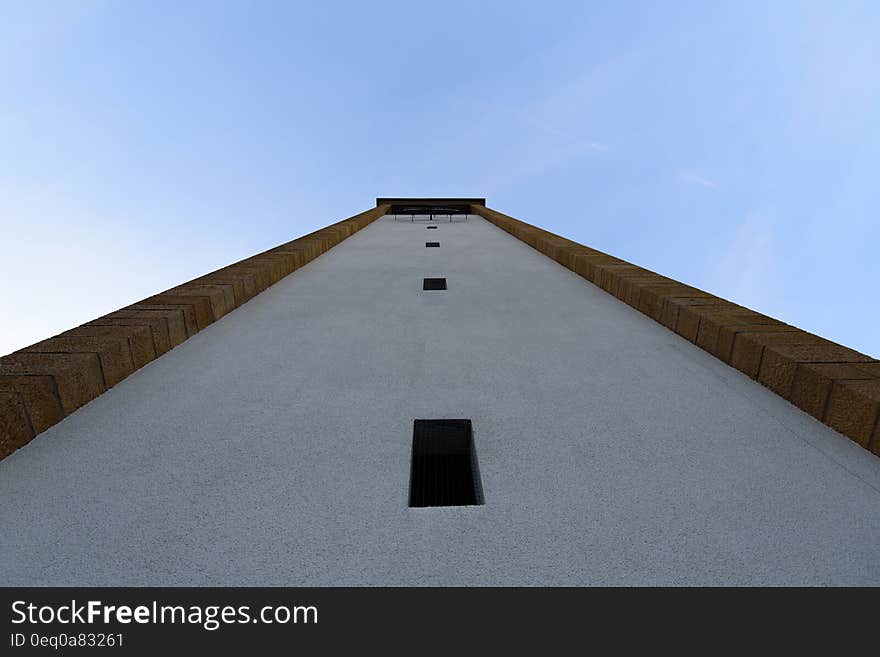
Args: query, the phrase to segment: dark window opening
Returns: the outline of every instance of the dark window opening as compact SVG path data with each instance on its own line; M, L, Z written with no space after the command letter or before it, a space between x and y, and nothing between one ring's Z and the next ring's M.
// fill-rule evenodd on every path
M427 226L427 229L432 229L436 230L437 228L437 226Z
M437 242L426 242L425 245L427 247L439 247L441 243Z
M412 451L409 506L415 507L483 505L484 501L476 452L473 439L471 419L443 419L439 420L414 420Z
M423 290L447 290L446 278L424 278L423 281Z

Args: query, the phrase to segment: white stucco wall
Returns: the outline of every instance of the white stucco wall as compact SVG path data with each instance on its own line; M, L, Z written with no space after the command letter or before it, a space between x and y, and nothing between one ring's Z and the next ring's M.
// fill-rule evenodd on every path
M483 220L472 216L467 223L439 223L439 230L384 217L149 365L0 463L0 585L31 585L664 584L880 584L880 460L729 367ZM486 505L478 507L410 509L406 503L413 418L472 418ZM447 292L422 292L422 277L447 276Z

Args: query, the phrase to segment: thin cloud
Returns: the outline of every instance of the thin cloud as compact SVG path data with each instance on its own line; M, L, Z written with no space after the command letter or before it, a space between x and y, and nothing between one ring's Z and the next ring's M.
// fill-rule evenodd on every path
M605 152L609 150L609 148L607 145L595 142L588 142L581 144L592 150L600 152Z
M719 185L715 182L697 174L690 172L681 172L679 175L679 179L686 184L699 186L712 189L718 189Z
M750 214L738 225L724 254L717 262L714 273L717 287L722 295L750 307L771 307L776 291L775 286L770 282L780 280L778 269L779 255L774 238L776 222L775 213L770 209L764 209Z
M548 133L565 139L568 142L580 146L586 150L591 150L597 152L607 152L610 148L605 144L589 140L583 140L553 126L543 122L533 121L533 124L537 127Z

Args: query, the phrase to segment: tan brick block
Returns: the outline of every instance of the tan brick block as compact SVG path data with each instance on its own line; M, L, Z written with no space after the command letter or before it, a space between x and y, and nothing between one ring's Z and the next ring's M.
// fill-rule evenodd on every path
M39 433L47 429L61 420L64 414L55 386L53 376L23 375L18 376L10 375L0 375L0 391L19 394L25 406L35 432Z
M836 380L858 380L875 378L869 373L861 370L853 364L839 363L799 363L796 368L791 395L791 402L817 419L823 420L831 388Z
M0 392L0 459L4 458L30 441L35 434L30 422L23 402L17 393L9 392Z
M131 313L138 313L142 312L159 313L168 320L169 328L169 334L172 341L172 345L176 346L199 331L195 316L195 312L192 306L187 304L156 304L141 302L123 308L116 312ZM184 339L175 343L175 339L179 339L178 329L182 322ZM179 323L175 316L180 318Z
M572 271L574 262L574 256L579 250L579 249L568 244L564 244L557 246L554 259L558 264Z
M164 354L172 348L171 337L167 319L159 314L147 312L137 313L128 313L128 317L122 310L97 319L87 323L83 326L113 326L136 327L145 327L149 330L154 352L156 356ZM178 313L180 327L183 328L182 316ZM185 339L185 328L183 338Z
M573 243L569 240L555 236L546 234L538 237L538 250L557 262L561 263L567 259L567 250L572 247Z
M219 319L234 308L234 294L231 286L227 285L205 285L188 283L165 291L161 294L179 295L205 298L209 299L212 316L215 321Z
M354 230L350 223L346 220L331 225L328 227L338 232L340 236L340 240L344 240L352 234L353 234Z
M64 415L69 414L105 391L98 354L90 353L63 354L51 353L16 353L0 358L0 377L30 375L47 375L53 378Z
M209 283L201 282L189 282L181 286L180 289L185 290L194 290L200 292L219 292L222 296L222 305L218 303L215 309L215 318L220 318L216 316L217 311L225 314L234 310L237 306L234 283ZM212 300L212 306L214 305Z
M627 275L642 275L649 272L639 267L629 264L618 264L605 264L596 266L597 274L596 284L614 296L618 296L618 288L621 278Z
M268 280L268 285L273 285L287 275L293 270L292 259L290 256L283 254L262 254L264 255L255 256L242 262L241 264L259 267L263 269Z
M760 324L732 324L719 327L718 337L714 354L721 360L726 363L730 363L732 357L733 347L737 334L744 332L751 333L755 332L770 333L799 333L801 330L781 322L776 323Z
M800 330L776 332L763 330L757 331L743 331L736 334L731 354L730 364L737 369L751 377L757 379L764 351L766 345L771 344L777 345L782 344L821 344L827 342L817 336Z
M515 228L516 233L515 233L518 238L528 244L533 248L537 248L537 241L540 237L540 232L532 227L522 225Z
M697 289L672 281L640 286L637 310L661 323L666 300L671 298L700 296L706 298L712 296Z
M598 280L603 266L622 262L616 258L602 254L598 255L581 255L575 257L575 273L593 283L594 285L599 286Z
M574 258L574 270L578 275L595 284L598 275L597 266L614 263L620 261L606 254L577 254Z
M575 260L578 255L591 255L596 253L595 251L578 245L579 246L571 246L561 247L557 254L557 261L565 267L572 271L575 271Z
M221 270L195 280L194 282L232 284L234 293L236 305L240 305L249 300L258 293L258 286L255 274L246 272L236 272L232 270Z
M305 264L302 257L303 251L290 249L285 251L272 251L259 257L266 259L270 257L276 259L279 265L280 278L283 278L292 273ZM317 248L318 242L315 240L316 248L316 253L314 257L322 254L323 250Z
M127 340L117 338L96 336L92 337L78 336L79 337L57 336L29 346L17 353L94 354L98 356L103 378L104 387L109 388L116 385L133 372L135 368L130 348Z
M250 298L253 294L253 278L250 276L251 291L249 296L245 288L245 274L236 275L229 273L224 275L214 272L188 282L187 285L217 285L231 288L231 294L227 295L227 308L236 308Z
M127 341L132 357L134 368L139 369L157 357L154 345L152 332L150 326L107 326L88 324L62 333L59 337L99 336L116 338Z
M304 237L290 242L282 246L282 248L295 249L303 254L306 262L316 258L323 253L324 244L319 240L313 240L308 237Z
M700 312L700 320L697 337L695 343L703 349L714 355L719 355L718 342L722 329L726 329L730 332L737 332L749 329L758 330L767 325L782 325L779 321L744 308L737 309L725 308L714 310L707 309Z
M814 336L816 344L793 343L789 344L765 344L759 371L758 381L786 399L790 398L796 370L799 363L844 362L854 362L871 360L869 358L855 351ZM776 333L776 337L785 335Z
M312 241L317 249L319 254L322 254L334 246L337 242L337 236L332 231L332 229L322 229L298 239L297 241L301 243Z
M646 288L673 284L675 283L660 275L651 272L640 275L622 275L618 287L617 297L625 303L640 311L640 305L642 290Z
M708 314L718 309L734 309L739 308L735 304L717 297L711 299L705 297L700 299L700 303L679 303L679 300L670 300L670 304L678 307L678 315L674 330L681 336L690 341L695 343L699 332L699 327L703 316Z
M269 271L268 273L267 268L245 263L236 263L220 270L216 273L223 274L230 273L234 275L248 276L253 279L254 290L254 294L261 292L271 285Z
M190 336L202 330L215 321L211 301L208 296L202 295L161 293L138 302L129 308L137 309L149 307L172 308L188 307L190 311L184 311L187 317L187 329ZM188 320L192 316L192 323Z
M825 419L825 423L867 448L872 436L875 432L880 404L880 379L835 381L829 397Z
M606 262L598 263L593 264L594 276L593 283L607 292L616 280L613 275L609 270L619 266L630 266L629 263L615 262Z
M123 317L144 315L162 318L166 322L170 343L172 348L179 345L191 335L190 328L191 325L193 335L197 330L194 313L190 307L156 306L147 304L130 306L110 314L108 317L115 316Z
M637 288L639 281L648 282L657 282L661 280L652 272L640 268L635 270L617 272L617 283L614 294L617 298L626 303L629 298L641 288Z
M286 243L281 246L293 247L297 247L308 250L311 258L318 257L323 251L325 244L317 233L312 233Z
M271 251L270 254L283 257L286 269L288 274L300 268L321 254L316 248L306 248L302 246L292 245L288 245Z
M340 242L343 238L339 231L333 227L329 227L316 232L317 234L309 237L315 237L313 238L324 240L324 244L327 250L328 250Z
M332 245L328 240L319 235L312 234L299 238L285 246L292 247L298 247L304 250L308 255L308 260L314 259L328 250Z
M289 263L291 262L290 257L283 254L268 254L270 255L259 256L259 260L254 260L255 263L265 267L271 284L273 285L286 276L293 270L293 266Z
M706 293L696 294L689 294L685 293L680 295L676 294L668 294L664 295L663 308L661 315L660 323L672 330L677 332L678 319L682 308L693 306L716 306L725 303L729 303L724 300ZM698 323L694 330L694 340L698 327Z

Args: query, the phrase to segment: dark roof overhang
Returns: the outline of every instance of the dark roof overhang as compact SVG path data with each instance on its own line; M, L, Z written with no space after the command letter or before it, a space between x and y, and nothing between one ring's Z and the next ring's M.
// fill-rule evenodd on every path
M380 197L375 200L377 205L391 205L390 214L469 214L471 205L486 205L486 198L414 198L392 197Z

